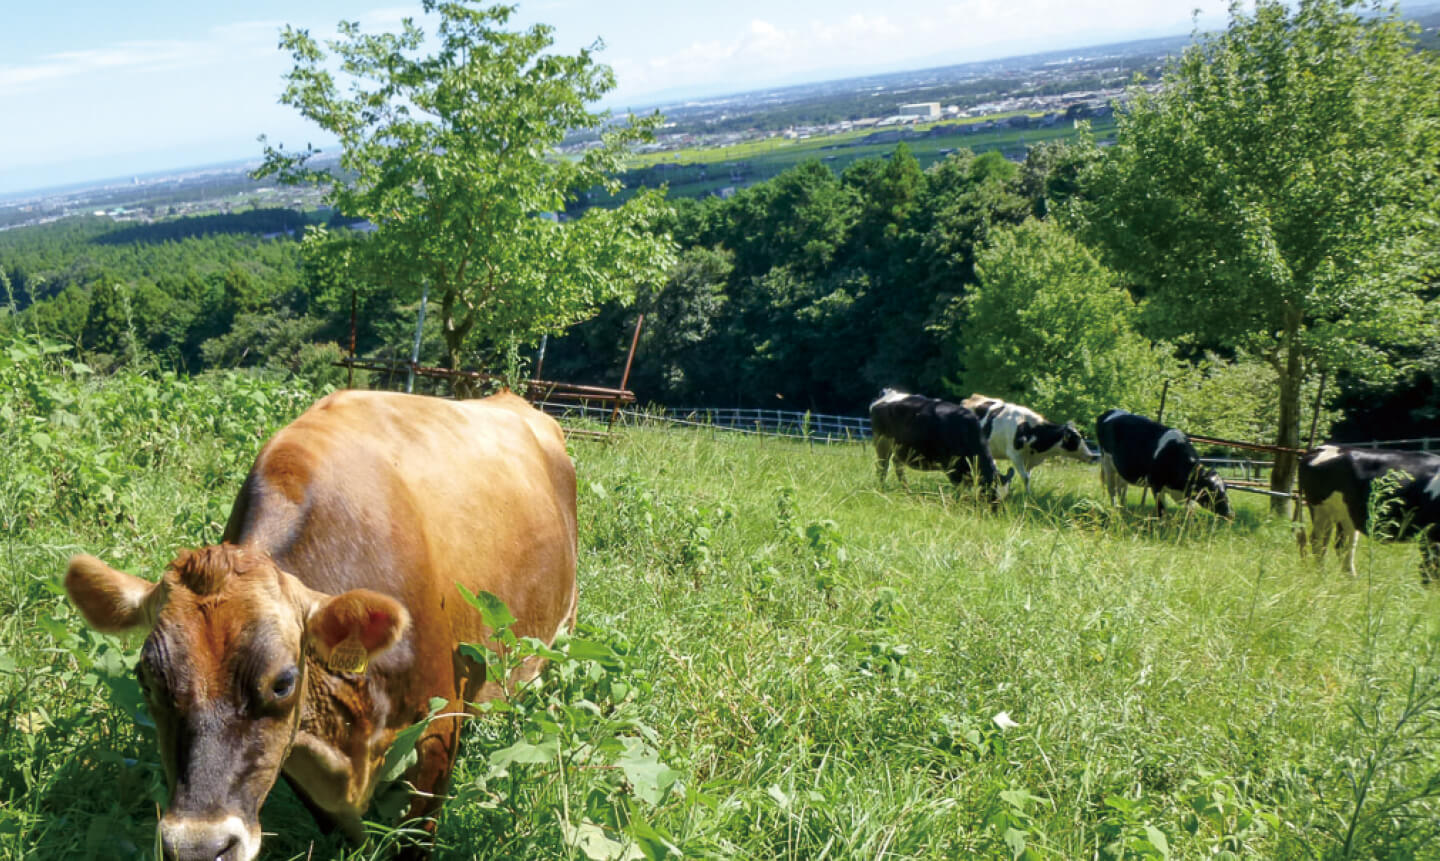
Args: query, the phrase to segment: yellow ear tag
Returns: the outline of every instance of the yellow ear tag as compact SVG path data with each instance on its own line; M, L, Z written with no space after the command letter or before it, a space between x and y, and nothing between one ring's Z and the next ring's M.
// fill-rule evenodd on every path
M333 648L326 662L328 668L334 672L363 673L368 663L369 654L356 632L344 639Z

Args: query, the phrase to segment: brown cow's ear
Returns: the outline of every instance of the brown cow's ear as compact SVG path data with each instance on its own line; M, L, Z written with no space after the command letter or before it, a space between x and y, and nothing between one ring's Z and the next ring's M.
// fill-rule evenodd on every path
M318 596L319 600L312 606L307 623L307 631L321 657L330 669L339 672L362 673L373 658L395 644L409 625L409 614L394 598L370 590L358 589L333 597Z
M112 568L98 558L82 554L71 557L65 578L65 588L71 600L92 627L102 632L117 633L143 626L152 626L164 593L160 583L153 583Z

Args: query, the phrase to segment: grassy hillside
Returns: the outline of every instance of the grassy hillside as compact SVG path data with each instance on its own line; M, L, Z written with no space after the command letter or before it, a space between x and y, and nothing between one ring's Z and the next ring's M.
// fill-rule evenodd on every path
M591 204L608 205L626 200L639 188L665 185L671 197L700 197L730 186L740 187L767 180L806 161L818 159L837 172L864 158L888 158L896 146L896 139L882 136L901 134L901 129L887 129L845 132L800 139L769 138L720 147L659 152L636 157L621 178L625 187L614 197L599 191L592 192ZM935 136L912 136L908 126L903 140L924 169L957 149L966 148L977 154L998 150L1010 157L1022 159L1029 147L1046 141L1074 139L1078 133L1070 121L1048 127L1020 128L1002 127L962 135L952 130L997 118L1001 120L1017 114L1008 113L989 117L914 126L912 131L922 133L938 125L951 132ZM1113 136L1116 122L1108 117L1092 121L1092 133L1102 139ZM866 142L879 134L881 142Z
M911 491L876 487L871 454L860 446L826 448L689 431L632 429L618 443L573 445L581 486L582 640L526 709L473 722L454 801L441 824L442 858L625 857L631 836L654 858L674 847L690 858L801 858L1434 856L1440 681L1440 593L1419 586L1415 547L1361 544L1359 579L1301 566L1290 530L1255 497L1242 497L1234 524L1196 513L1156 522L1137 506L1121 514L1103 505L1092 469L1049 464L1035 475L1035 495L983 511L929 474L911 474ZM262 438L309 402L308 392L228 374L191 381L123 376L100 383L54 356L45 372L0 352L0 553L7 575L0 583L0 858L146 857L163 781L150 739L132 718L134 689L125 665L139 644L88 633L56 587L67 556L82 549L152 577L179 547L214 540L233 492ZM344 850L319 835L283 786L263 811L269 858L341 857ZM550 752L502 767L502 752Z

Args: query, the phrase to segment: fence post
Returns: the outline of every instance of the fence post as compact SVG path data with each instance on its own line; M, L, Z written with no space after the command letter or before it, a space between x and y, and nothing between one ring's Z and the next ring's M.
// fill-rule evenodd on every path
M621 392L626 388L633 360L644 319L643 313L638 316L622 377L620 388ZM617 393L614 406L607 429L607 433L611 430L620 412L621 402L620 397Z

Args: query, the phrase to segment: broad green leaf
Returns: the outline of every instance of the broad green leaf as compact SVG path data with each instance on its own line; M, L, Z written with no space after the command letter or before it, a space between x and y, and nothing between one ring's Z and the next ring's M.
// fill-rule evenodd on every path
M462 584L456 584L464 600L479 611L485 624L493 631L498 631L503 628L507 628L515 623L516 619L510 612L504 602L492 593L482 590L477 594L471 592Z
M649 748L637 739L627 739L625 752L617 761L634 791L636 796L652 804L660 804L679 774L661 762L657 752Z
M1170 853L1166 836L1158 829L1151 825L1145 825L1145 832L1150 843L1159 853L1163 858L1168 858Z
M628 845L618 840L611 838L603 827L587 819L575 826L562 819L560 824L566 843L581 853L591 861L640 861L646 857L635 844Z
M512 764L534 764L550 762L558 759L560 751L559 740L555 738L548 738L538 743L532 743L523 740L491 753L488 760L493 773L505 770Z

